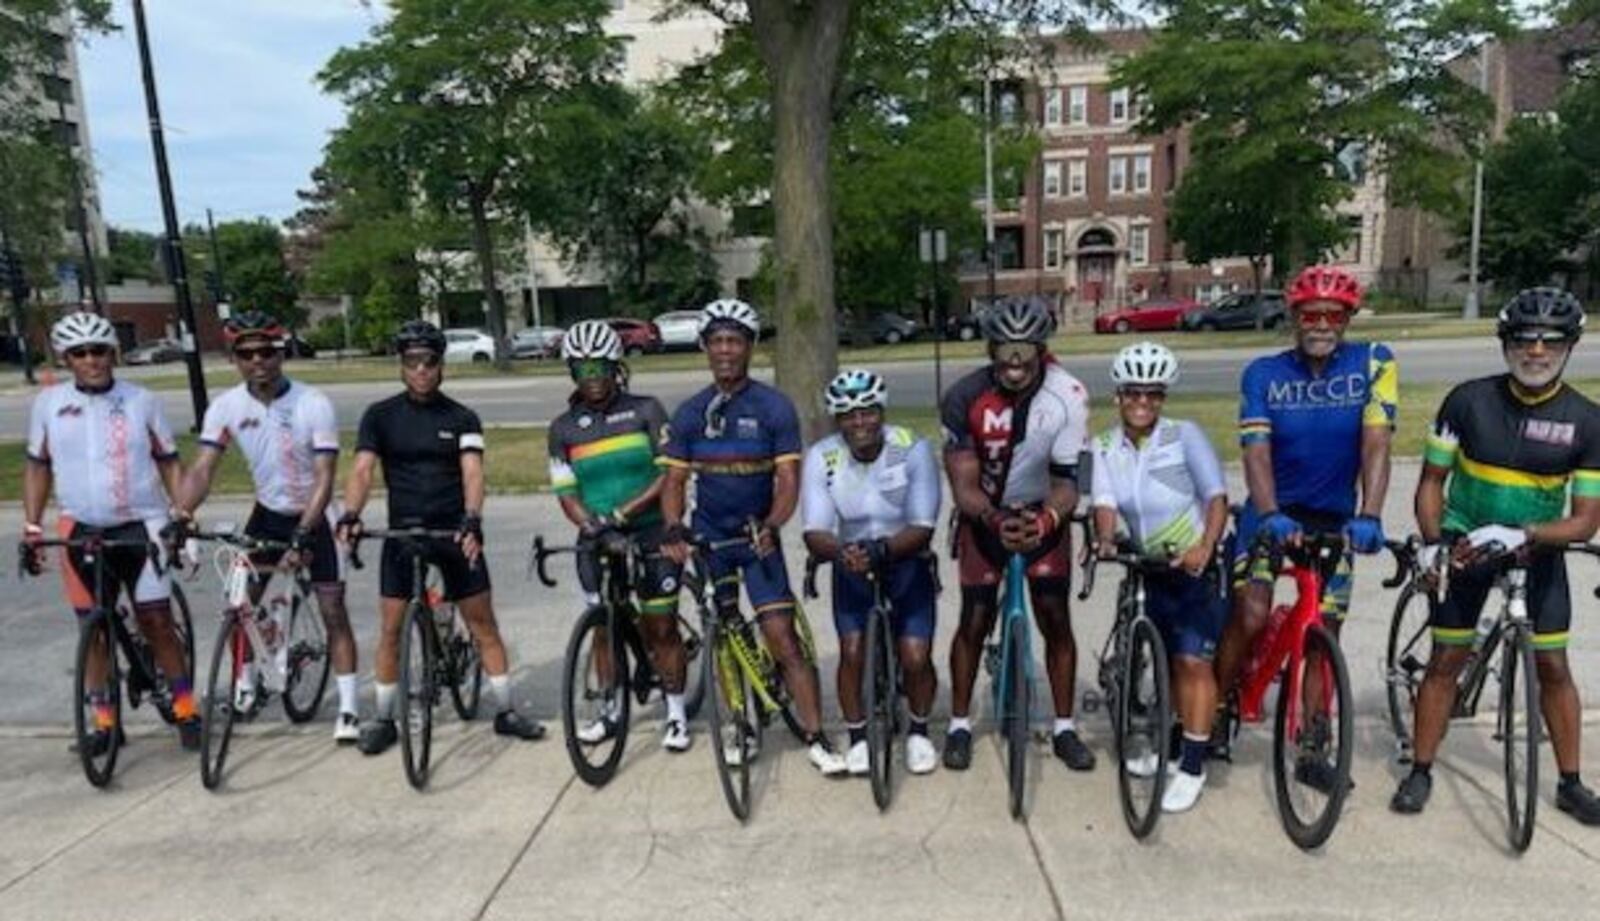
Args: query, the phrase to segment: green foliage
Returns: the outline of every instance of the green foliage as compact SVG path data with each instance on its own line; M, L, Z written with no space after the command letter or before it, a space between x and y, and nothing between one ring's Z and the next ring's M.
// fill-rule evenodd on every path
M225 297L235 310L257 310L278 318L292 329L298 329L305 321L307 313L298 303L299 285L285 261L283 232L276 223L262 217L253 220L223 222L215 227L216 244L221 258L221 274ZM198 280L217 270L206 228L198 226L184 227L185 253L191 277Z
M133 229L108 226L107 231L109 249L108 284L118 284L131 280L145 281L153 283L162 280L161 255L162 236L156 234Z
M21 257L30 287L40 289L54 285L54 267L63 250L64 204L68 189L66 156L59 146L33 138L0 135L0 190L0 233L6 248ZM1 300L6 292L0 291Z

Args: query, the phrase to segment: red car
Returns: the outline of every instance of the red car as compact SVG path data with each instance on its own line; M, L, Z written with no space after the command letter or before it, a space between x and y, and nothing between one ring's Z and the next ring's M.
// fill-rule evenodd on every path
M1096 318L1094 322L1095 333L1124 333L1134 331L1162 331L1179 330L1183 316L1191 311L1202 309L1202 305L1189 298L1175 297L1148 300L1106 313Z
M659 328L651 321L629 318L610 318L606 321L621 338L625 354L631 356L660 352L663 346L663 341Z

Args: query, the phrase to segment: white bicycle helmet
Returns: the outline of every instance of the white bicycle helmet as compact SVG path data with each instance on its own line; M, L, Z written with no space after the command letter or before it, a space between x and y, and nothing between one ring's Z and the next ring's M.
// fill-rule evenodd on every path
M80 311L68 314L55 323L51 331L51 344L57 352L65 352L73 348L96 344L116 348L119 344L115 330L111 323L103 317L93 313Z
M887 389L883 378L872 371L861 369L849 369L838 373L824 390L824 399L828 412L833 415L840 415L859 409L875 408L882 409L887 405Z
M1111 369L1111 378L1116 387L1131 386L1169 386L1176 382L1179 373L1178 360L1170 349L1158 343L1143 341L1123 348L1114 359Z
M561 346L562 358L567 361L593 359L619 361L624 351L620 338L612 327L604 320L585 320L574 325L564 335Z
M701 312L698 329L698 337L703 340L714 329L729 326L733 326L743 331L754 341L760 337L760 322L758 314L749 304L737 299L719 299L706 305Z

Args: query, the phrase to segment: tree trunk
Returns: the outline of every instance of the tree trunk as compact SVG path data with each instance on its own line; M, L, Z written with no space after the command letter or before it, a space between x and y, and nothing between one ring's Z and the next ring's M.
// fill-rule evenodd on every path
M771 80L774 127L774 173L772 187L775 228L776 325L784 343L774 354L777 383L796 403L806 441L822 436L828 421L820 393L837 368L830 162L832 103L851 14L852 0L816 0L803 4L787 0L748 0L753 32Z
M495 342L495 366L501 370L510 370L509 350L507 346L506 308L502 292L498 289L493 238L486 211L486 191L474 183L468 191L474 250L479 264L482 282L488 303L488 321L491 335Z

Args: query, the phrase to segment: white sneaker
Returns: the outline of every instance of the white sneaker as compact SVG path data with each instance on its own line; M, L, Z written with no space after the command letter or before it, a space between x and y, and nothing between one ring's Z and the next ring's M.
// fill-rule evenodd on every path
M932 742L927 736L910 732L906 737L905 747L906 751L906 767L911 774L920 775L933 772L938 764L938 754Z
M614 732L612 721L605 717L601 717L579 727L576 733L577 739L584 744L597 744L604 741L612 736Z
M692 743L692 738L686 724L678 720L668 720L665 724L662 740L662 747L669 752L679 753L688 751Z
M835 776L845 773L848 768L845 758L839 755L824 737L819 737L810 746L808 750L808 756L811 763L825 776Z
M1168 813L1180 813L1191 809L1200 797L1205 780L1205 774L1193 775L1180 770L1169 775L1166 788L1161 802L1162 811Z
M1159 758L1156 752L1147 752L1145 754L1125 759L1125 764L1127 772L1134 777L1143 778L1155 777L1159 763Z
M725 739L723 743L724 759L729 766L740 767L743 763L743 757L739 745L732 739ZM759 739L753 735L748 738L747 748L749 761L754 762L759 754ZM733 733L738 730L729 730Z
M845 759L848 772L854 776L863 776L868 774L870 770L870 755L868 743L865 739L852 744L848 750Z
M334 729L334 739L336 744L343 745L352 744L358 741L360 736L360 728L359 719L356 714L341 712L336 718Z

